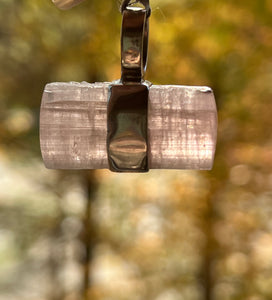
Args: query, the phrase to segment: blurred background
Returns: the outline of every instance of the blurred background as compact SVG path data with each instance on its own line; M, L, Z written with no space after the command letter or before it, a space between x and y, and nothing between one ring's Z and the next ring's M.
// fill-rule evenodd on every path
M0 300L194 300L261 300L272 299L272 120L272 2L268 0L227 1L219 0L152 0L151 5L149 61L146 78L155 84L207 85L212 87L215 93L219 114L218 144L213 171L180 171L153 170L146 174L114 174L106 170L90 171L58 171L44 169L39 148L39 108L44 85L49 82L66 81L110 81L120 78L120 32L121 16L118 10L119 0L88 0L69 11L60 11L48 0L0 0Z

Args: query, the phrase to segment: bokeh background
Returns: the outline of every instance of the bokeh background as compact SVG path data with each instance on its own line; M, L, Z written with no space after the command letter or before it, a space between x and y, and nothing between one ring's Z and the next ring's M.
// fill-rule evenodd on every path
M272 2L268 0L151 0L152 9L148 71L145 78L156 84L210 85L215 92L219 115L218 144L213 171L151 171L146 174L114 174L106 170L90 171L63 171L47 170L43 165L39 148L39 109L42 92L46 83L60 81L111 81L120 77L120 58L119 49L121 16L118 10L119 0L88 0L69 11L60 11L48 0L0 0L0 300L241 300L272 300L272 41Z

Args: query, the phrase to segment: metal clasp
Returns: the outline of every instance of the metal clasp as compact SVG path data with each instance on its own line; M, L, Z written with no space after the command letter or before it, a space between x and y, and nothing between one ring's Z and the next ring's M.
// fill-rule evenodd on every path
M120 84L112 84L109 88L109 96L107 116L108 127L107 138L107 147L109 166L110 170L117 172L148 172L148 132L147 128L148 102L149 87L144 82L144 76L147 60L148 38L148 10L132 7L128 7L123 10L123 17L121 39L121 68L122 72Z

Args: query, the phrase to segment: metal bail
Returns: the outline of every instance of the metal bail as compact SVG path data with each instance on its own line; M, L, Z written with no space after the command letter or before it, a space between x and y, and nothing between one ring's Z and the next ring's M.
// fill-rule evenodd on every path
M141 83L143 79L146 68L147 61L148 43L148 38L149 24L147 15L147 11L142 9L137 9L133 7L124 10L123 13L122 31L121 38L121 67L122 71L121 80L123 84L135 82Z
M149 89L148 85L142 84L147 60L148 30L147 11L144 9L128 8L123 11L123 18L121 40L121 65L122 71L121 84L114 84L109 87L109 98L107 114L108 127L107 142L107 148L109 165L110 171L121 172L148 172L148 136L147 131L148 101Z

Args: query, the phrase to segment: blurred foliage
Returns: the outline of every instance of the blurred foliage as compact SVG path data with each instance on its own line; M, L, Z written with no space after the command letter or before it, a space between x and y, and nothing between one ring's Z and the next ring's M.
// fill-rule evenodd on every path
M61 172L44 169L39 150L38 125L40 100L45 83L57 81L111 81L120 77L119 49L121 16L117 9L120 1L88 0L70 11L60 11L48 0L1 0L0 5L0 262L0 299L71 300L85 299L100 300L204 300L261 300L272 299L272 138L271 134L272 88L272 2L268 0L227 1L219 0L151 0L149 63L146 78L156 84L210 85L214 90L219 111L218 146L213 170L209 172L187 171L152 171L147 174L114 174L107 171L85 172Z

